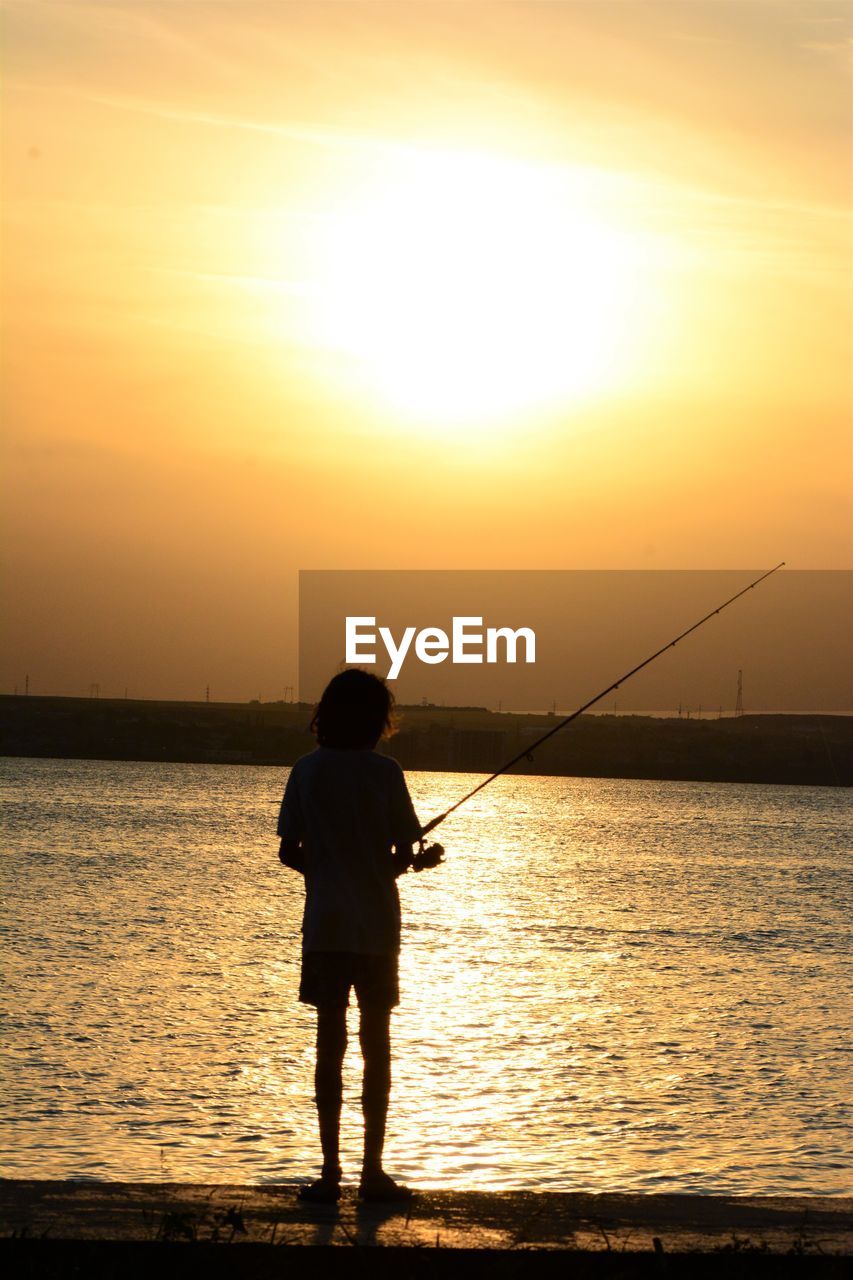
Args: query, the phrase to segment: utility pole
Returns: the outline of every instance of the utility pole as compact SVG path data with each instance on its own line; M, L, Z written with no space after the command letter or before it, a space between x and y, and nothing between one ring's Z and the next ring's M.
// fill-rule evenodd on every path
M29 696L29 676L27 673L25 676L25 696Z
M210 698L210 688L209 683L206 687L205 701L209 704Z
M740 717L744 715L742 680L742 670L738 669L736 705L735 710L735 716Z

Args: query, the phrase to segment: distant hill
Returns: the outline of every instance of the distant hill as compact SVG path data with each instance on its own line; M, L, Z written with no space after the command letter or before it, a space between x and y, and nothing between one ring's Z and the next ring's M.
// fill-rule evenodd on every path
M850 786L853 781L853 717L822 715L763 715L709 720L584 715L512 770L532 774ZM288 765L315 745L308 727L312 709L307 704L258 702L235 704L60 698L0 695L0 754L11 756ZM552 716L491 713L484 708L400 707L401 729L383 748L409 770L492 772L559 720Z

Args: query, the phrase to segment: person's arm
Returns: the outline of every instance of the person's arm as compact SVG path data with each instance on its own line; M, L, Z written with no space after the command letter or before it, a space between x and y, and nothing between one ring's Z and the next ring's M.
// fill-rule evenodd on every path
M278 857L283 865L304 875L305 869L302 846L298 840L285 838L281 840Z
M389 757L389 765L391 776L389 781L391 825L393 848L392 858L395 879L405 873L414 864L413 847L420 839L421 825L414 810L402 769L394 759Z
M304 851L302 844L303 831L302 810L299 793L297 770L294 766L289 774L280 810L277 831L281 840L278 857L283 865L302 874L305 872Z
M402 769L397 764L395 781L392 796L392 818L395 835L393 858L395 878L412 869L419 871L437 866L443 859L443 848L437 844L413 853L413 845L421 846L421 825L414 810Z
M394 877L398 878L411 868L414 862L414 858L412 846L407 844L401 844L394 847L392 855L392 860L394 868Z

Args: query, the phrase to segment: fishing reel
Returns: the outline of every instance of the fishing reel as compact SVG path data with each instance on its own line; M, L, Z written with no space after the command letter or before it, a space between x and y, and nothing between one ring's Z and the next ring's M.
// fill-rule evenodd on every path
M412 856L411 870L418 872L427 869L431 869L441 864L444 860L444 847L437 842L427 846L424 840L420 838L418 851Z

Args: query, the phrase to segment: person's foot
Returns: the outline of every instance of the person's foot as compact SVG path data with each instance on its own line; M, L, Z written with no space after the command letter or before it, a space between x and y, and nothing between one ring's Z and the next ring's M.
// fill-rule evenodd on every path
M343 1171L338 1170L324 1170L319 1179L312 1183L301 1187L298 1192L298 1198L302 1201L319 1204L334 1204L340 1199L341 1193L340 1182Z
M370 1173L363 1173L358 1189L358 1194L361 1199L367 1202L378 1203L399 1203L411 1200L414 1193L409 1187L397 1183L384 1171Z

